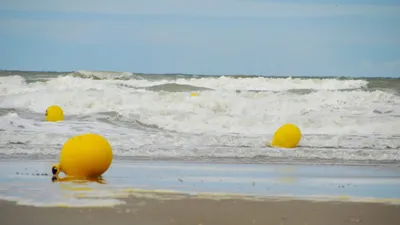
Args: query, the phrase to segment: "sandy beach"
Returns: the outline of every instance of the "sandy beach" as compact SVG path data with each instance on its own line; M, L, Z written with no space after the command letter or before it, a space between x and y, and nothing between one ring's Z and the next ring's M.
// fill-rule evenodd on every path
M168 225L173 224L192 225L250 225L254 224L271 225L350 225L358 224L369 225L400 225L400 206L374 203L356 203L300 201L296 200L288 201L275 201L269 200L261 201L239 200L232 199L228 200L194 199L189 198L177 200L158 200L132 197L128 199L126 205L109 208L48 208L25 206L18 206L11 202L0 201L0 224L7 225L19 225L23 224L38 225L57 225L85 224L108 225L112 224L119 225L131 224L146 225Z

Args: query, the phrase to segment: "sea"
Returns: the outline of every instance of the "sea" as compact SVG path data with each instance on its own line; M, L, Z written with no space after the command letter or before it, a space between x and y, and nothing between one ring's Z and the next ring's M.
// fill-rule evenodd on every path
M48 159L57 160L63 144L73 136L86 133L96 133L102 135L111 143L115 160L163 160L254 163L295 163L358 164L389 164L400 165L400 78L299 77L276 77L235 75L213 76L182 74L143 74L128 72L117 72L80 70L69 72L21 71L0 71L0 159ZM287 123L294 123L302 130L302 138L297 148L291 149L272 148L267 145L278 128ZM45 110L52 105L59 105L64 110L65 121L55 123L45 122Z

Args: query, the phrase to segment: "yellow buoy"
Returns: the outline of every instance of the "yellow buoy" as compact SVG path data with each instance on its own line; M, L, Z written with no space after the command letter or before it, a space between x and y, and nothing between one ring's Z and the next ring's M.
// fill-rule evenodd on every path
M48 107L45 113L45 120L51 122L61 121L64 120L64 115L63 111L60 106L55 105L51 105L53 106Z
M297 146L301 139L302 134L300 130L296 125L292 124L286 124L282 126L274 133L274 135L271 146L275 147L286 148L293 148Z
M59 164L53 165L52 170L53 175L57 176L61 172L69 176L85 178L92 177L98 177L107 171L113 159L112 148L108 141L103 137L97 134L85 134L81 135L75 136L66 141L60 152L60 159Z
M189 95L192 97L194 97L198 95L198 94L199 93L193 92Z

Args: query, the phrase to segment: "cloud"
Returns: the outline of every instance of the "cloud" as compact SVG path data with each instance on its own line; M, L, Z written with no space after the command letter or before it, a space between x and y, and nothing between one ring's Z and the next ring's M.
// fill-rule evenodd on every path
M218 17L252 17L257 18L280 17L315 17L338 16L378 16L382 15L391 16L398 16L400 12L400 5L355 4L347 4L339 6L335 4L290 3L278 2L256 1L226 0L171 0L167 1L157 0L138 1L130 0L117 0L113 1L103 0L88 0L84 1L76 0L65 1L59 0L41 0L31 4L24 0L11 0L0 5L0 10L30 11L43 12L67 12L90 13L118 14L141 15L145 14L152 15L178 15L195 16Z

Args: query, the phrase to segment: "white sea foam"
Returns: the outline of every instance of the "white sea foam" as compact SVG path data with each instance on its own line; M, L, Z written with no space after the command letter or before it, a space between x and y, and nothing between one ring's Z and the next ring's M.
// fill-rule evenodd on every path
M0 109L14 109L18 111L5 113L0 116L0 145L7 147L0 148L0 153L7 154L55 154L59 151L57 146L63 143L69 136L85 132L96 132L107 136L116 148L115 153L122 156L168 156L251 157L255 156L317 158L331 159L399 160L400 136L400 97L394 93L377 90L366 91L360 88L366 87L368 81L362 80L315 79L232 78L230 77L177 79L141 79L115 80L119 75L104 75L100 72L95 76L103 76L103 80L96 80L70 76L57 77L47 81L28 83L20 76L0 77ZM282 151L263 147L278 127L289 122L297 124L305 134L300 147L297 151ZM214 89L209 91L201 91L198 96L192 97L186 92L149 91L141 88L167 83L183 84ZM66 121L59 123L43 123L43 114L47 107L53 104L58 104L63 108L66 115ZM287 90L310 89L315 90L300 94ZM236 92L236 90L265 90L262 92ZM86 72L87 77L91 76L91 72ZM354 89L345 91L341 89Z
M135 75L132 73L128 72L124 72L104 71L93 71L83 70L79 70L68 75L75 77L87 78L96 79L102 79L100 80L107 79L129 79L133 77Z
M145 87L163 84L173 83L203 87L219 90L277 90L300 89L333 90L362 88L367 86L368 82L364 80L349 80L327 79L323 79L317 78L313 79L287 78L278 78L256 77L246 78L244 77L234 78L226 76L221 76L219 77L215 77L189 78L191 79L183 78L163 80L159 79L159 80L134 79L125 83L140 87ZM77 77L112 80L126 78L136 78L133 73L125 72L121 73L117 72L87 71L82 70L69 74L72 76Z

